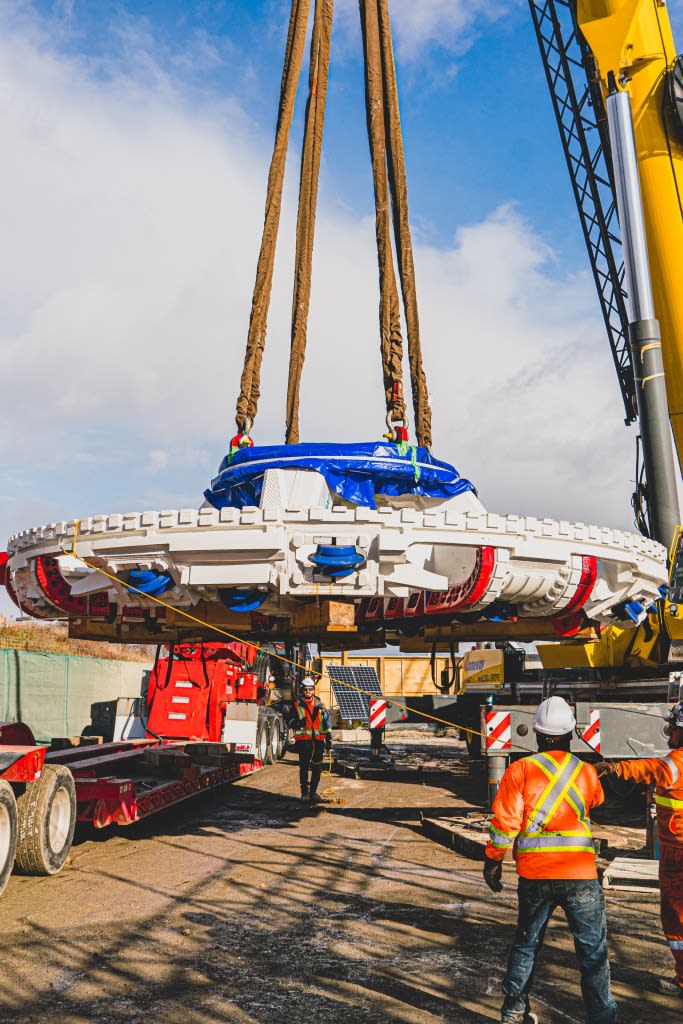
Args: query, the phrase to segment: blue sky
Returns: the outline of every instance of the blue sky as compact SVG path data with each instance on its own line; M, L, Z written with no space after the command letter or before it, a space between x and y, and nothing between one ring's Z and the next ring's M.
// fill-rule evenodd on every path
M259 242L289 3L285 0L211 1L0 0L0 124L4 151L0 214L0 465L0 533L3 538L31 525L98 512L197 505L230 437ZM487 508L631 527L630 500L635 434L623 428L621 402L592 284L526 2L514 0L392 0L424 349L434 416L434 451L474 481ZM338 0L307 360L302 387L302 432L309 441L377 438L384 430L380 364L377 352L377 272L355 0ZM293 135L256 440L270 444L282 439L301 103ZM681 6L673 11L675 35L683 37Z
M448 244L458 223L481 219L505 197L520 203L531 221L540 226L561 257L580 259L582 245L528 9L520 0L465 4L411 0L409 6L435 10L432 22L426 14L415 41L413 21L401 27L403 4L393 4L399 12L397 30L401 100L407 149L412 214L416 231L436 243ZM214 96L235 96L248 112L259 135L273 123L279 83L288 0L208 0L199 3L87 0L41 0L34 8L61 26L63 52L111 60L116 68L121 57L130 54L131 34L151 51L178 83L197 101L204 89ZM326 143L329 197L357 212L371 212L372 198L363 115L362 71L355 0L338 0ZM460 8L471 8L461 29ZM184 59L189 50L195 53L196 63Z

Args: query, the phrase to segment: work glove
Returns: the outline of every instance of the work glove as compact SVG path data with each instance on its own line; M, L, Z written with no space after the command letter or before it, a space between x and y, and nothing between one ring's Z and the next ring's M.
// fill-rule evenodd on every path
M495 860L487 857L484 864L483 872L483 876L486 883L493 892L500 892L504 887L501 880L503 867L502 861Z
M618 774L618 762L614 762L600 761L594 765L599 778L608 775L614 775Z

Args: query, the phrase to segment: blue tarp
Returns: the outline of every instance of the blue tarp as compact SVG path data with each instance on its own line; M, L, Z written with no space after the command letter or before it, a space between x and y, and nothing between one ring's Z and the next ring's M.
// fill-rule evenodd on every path
M474 489L470 482L460 477L454 467L435 458L424 448L386 442L349 444L324 443L269 446L243 448L225 457L205 496L215 508L255 506L259 504L264 473L268 469L296 468L317 471L323 475L331 491L353 504L375 508L375 494L420 496L444 499Z

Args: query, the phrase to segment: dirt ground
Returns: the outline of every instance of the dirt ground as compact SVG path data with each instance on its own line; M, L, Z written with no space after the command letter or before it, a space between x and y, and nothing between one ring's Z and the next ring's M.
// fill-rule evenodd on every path
M423 773L422 781L373 781L333 776L334 797L343 801L313 812L292 796L299 790L294 756L244 780L127 829L78 836L69 866L56 878L12 878L0 904L0 1020L5 1024L87 1024L91 1022L175 1024L334 1024L479 1023L499 1020L500 986L516 916L515 875L507 871L504 893L495 896L481 882L481 865L422 837L418 815L453 815L484 804L485 786L481 768L473 771L461 743L441 741L439 746L421 744L409 753L444 770ZM652 992L657 975L672 976L672 963L660 929L656 895L607 892L613 984L625 1024L681 1024L681 1002ZM584 1020L572 945L562 918L550 922L532 999L542 1024L580 1024Z

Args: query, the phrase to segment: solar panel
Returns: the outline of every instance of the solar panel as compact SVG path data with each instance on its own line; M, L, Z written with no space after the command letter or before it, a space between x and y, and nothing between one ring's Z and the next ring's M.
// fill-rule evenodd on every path
M327 670L330 677L335 698L339 708L341 718L345 721L352 722L356 721L367 724L369 719L368 705L369 695L383 697L379 680L375 669L367 666L356 666L330 665ZM362 693L352 687L357 687Z

